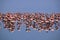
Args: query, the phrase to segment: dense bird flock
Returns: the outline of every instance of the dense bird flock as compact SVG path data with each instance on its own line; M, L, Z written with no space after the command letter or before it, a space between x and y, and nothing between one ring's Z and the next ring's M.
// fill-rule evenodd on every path
M50 13L52 14L47 13L43 14L45 13L7 13L3 14L5 13L0 13L0 23L1 21L4 25L4 28L10 31L10 32L14 32L14 31L16 28L19 32L20 31L22 26L21 27L22 24L26 25L22 27L25 27L26 28L26 32L30 32L32 28L33 29L38 30L40 32L44 30L47 32L50 31L58 30L60 26L60 13ZM16 25L17 25L17 26L16 27Z

